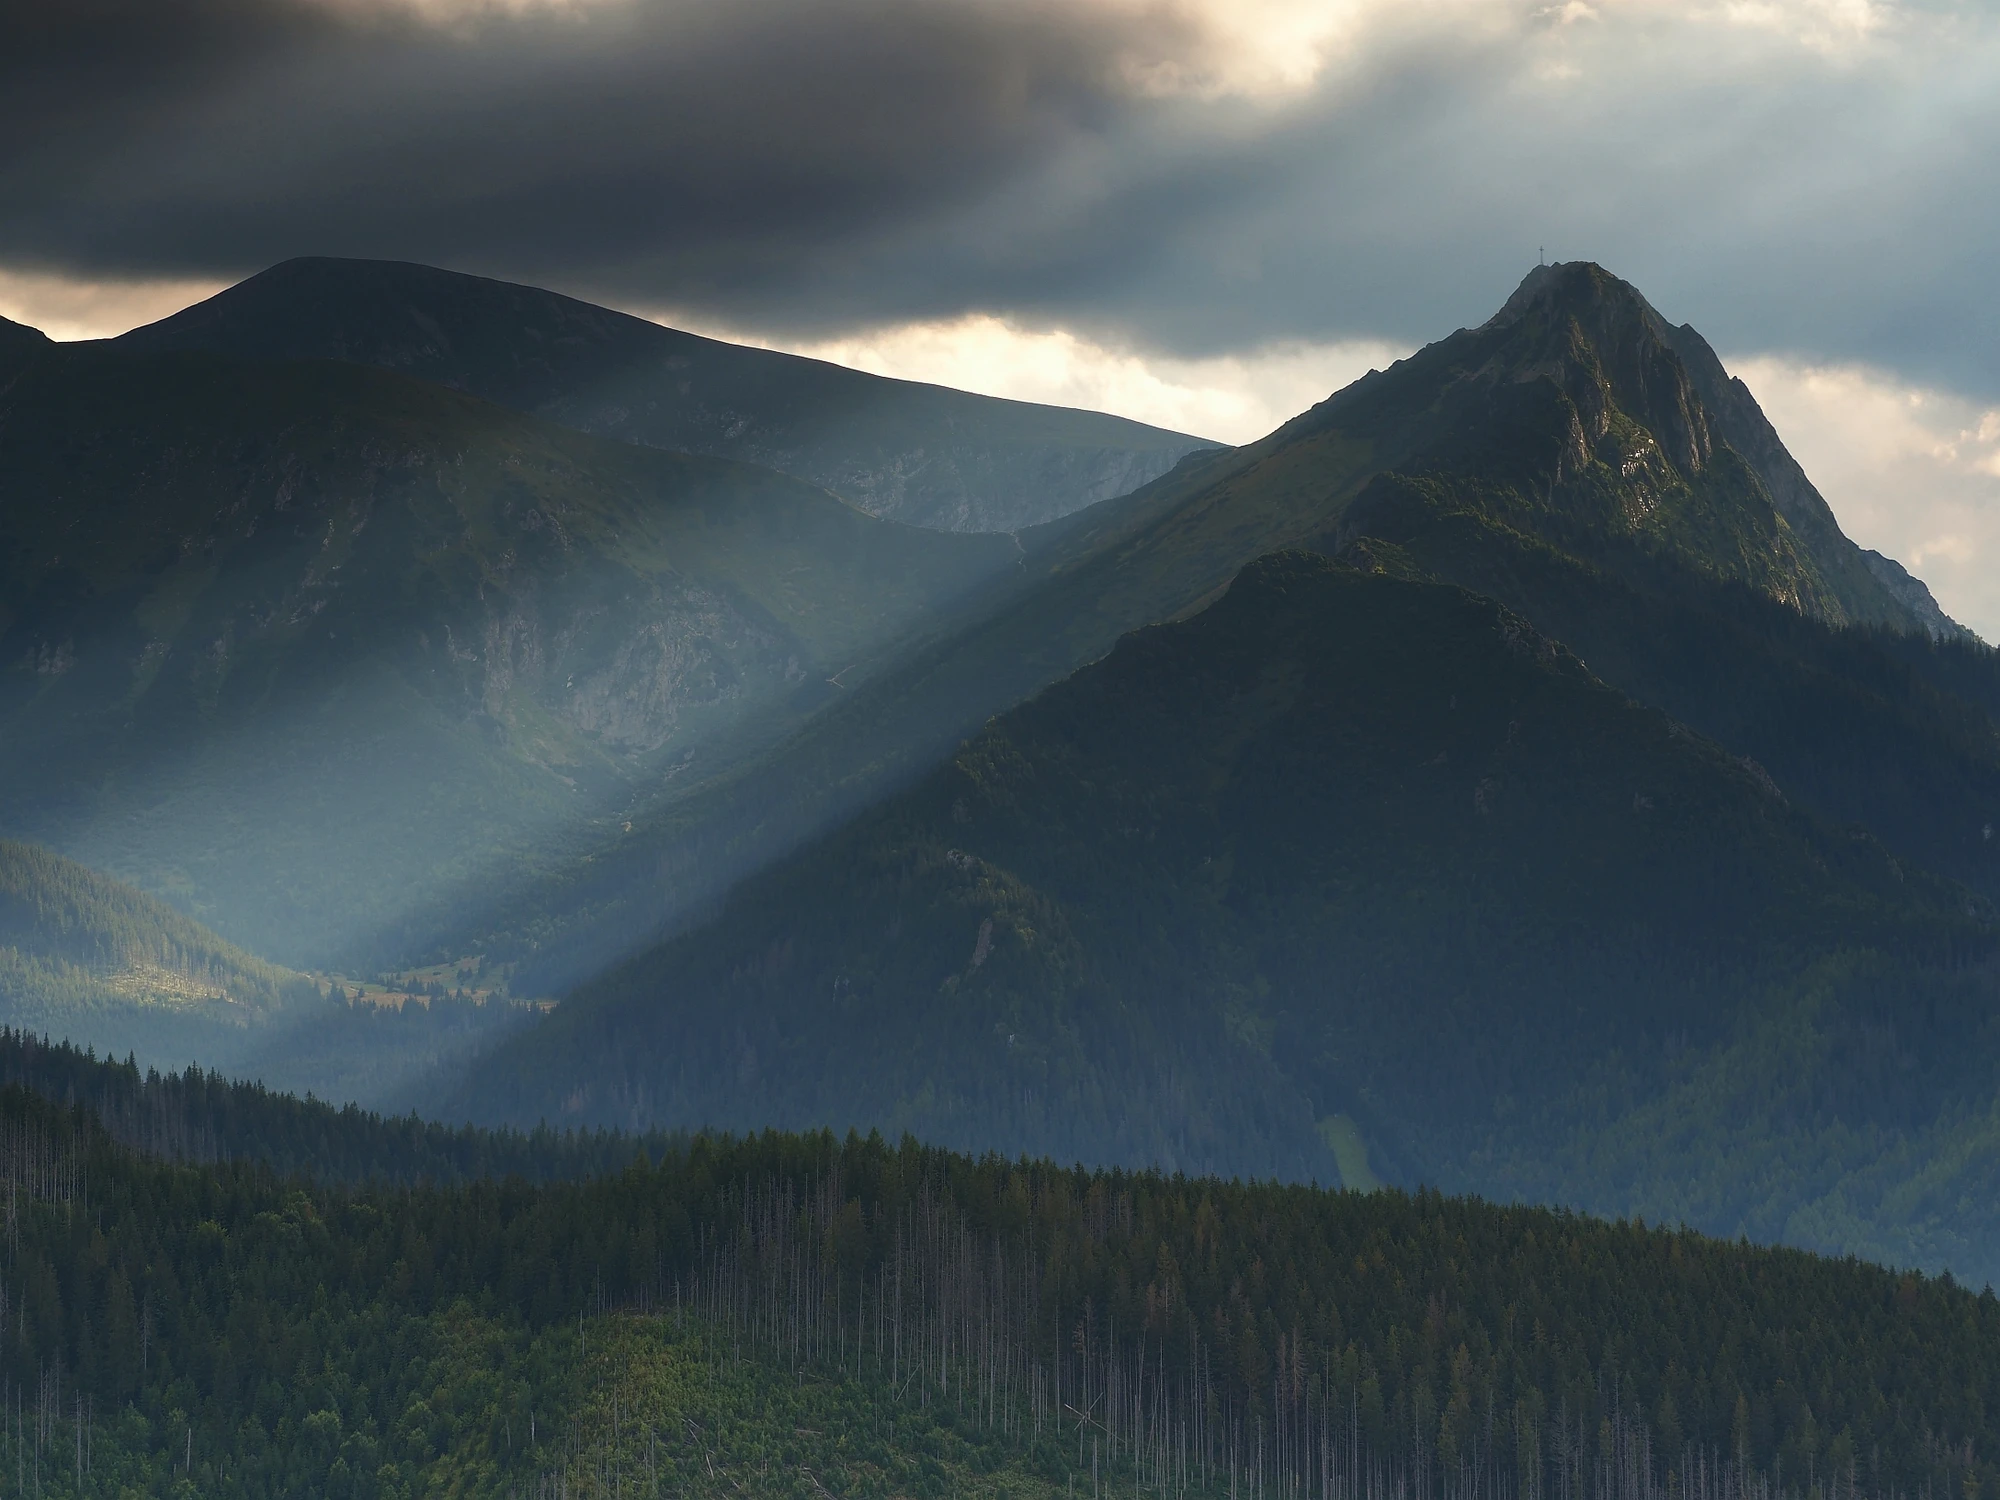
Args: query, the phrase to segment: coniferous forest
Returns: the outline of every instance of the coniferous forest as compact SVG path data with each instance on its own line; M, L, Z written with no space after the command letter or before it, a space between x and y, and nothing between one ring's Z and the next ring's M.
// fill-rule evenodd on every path
M1395 1190L1367 1194L1074 1169L819 1134L636 1143L622 1168L536 1183L517 1172L450 1183L289 1176L251 1158L195 1166L117 1142L93 1112L10 1085L0 1098L7 1199L1 1362L10 1410L6 1483L44 1494L1067 1494L1613 1497L1978 1495L1994 1482L1992 1417L2000 1403L2000 1303L1950 1281L1665 1229ZM424 1149L394 1127L367 1119L383 1164Z

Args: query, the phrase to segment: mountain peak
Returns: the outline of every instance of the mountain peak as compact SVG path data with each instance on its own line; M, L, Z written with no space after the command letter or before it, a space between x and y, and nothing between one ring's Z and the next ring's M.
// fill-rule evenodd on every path
M1865 624L1930 634L1955 634L1957 627L1864 558L1750 394L1693 326L1670 324L1636 287L1592 261L1533 266L1496 314L1355 382L1265 440L1261 453L1344 435L1365 440L1375 469L1421 481L1431 494L1607 562L1651 552L1711 577L1732 579L1832 625ZM1369 490L1337 527L1343 537L1384 527L1365 512L1392 489L1369 476Z
M1558 483L1585 471L1592 452L1627 441L1612 431L1618 414L1637 423L1684 479L1692 479L1720 460L1723 471L1705 482L1722 487L1710 500L1703 528L1736 507L1762 541L1737 537L1717 555L1727 571L1754 554L1796 552L1799 561L1756 583L1835 623L1868 621L1945 636L1963 631L1934 605L1921 583L1870 562L1842 532L1830 508L1785 446L1744 383L1730 375L1711 346L1692 325L1671 323L1631 284L1592 261L1572 261L1534 266L1491 320L1459 337L1479 349L1480 378L1489 383L1552 382L1576 409L1579 428L1571 433L1572 450L1554 474ZM1740 461L1763 494L1748 493L1729 476ZM1629 479L1639 448L1609 455ZM1765 505L1782 521L1777 531L1753 514Z
M1627 316L1638 316L1665 327L1665 322L1633 285L1623 280L1593 261L1543 263L1531 269L1502 307L1482 328L1496 330L1521 320L1540 308L1600 317L1611 310Z
M690 338L614 311L541 290L413 263L312 256L283 261L191 307L119 337L120 346L142 350L195 349L261 359L323 358L393 368L524 409L532 409L579 364L610 349L621 360L640 356L650 342L691 342Z

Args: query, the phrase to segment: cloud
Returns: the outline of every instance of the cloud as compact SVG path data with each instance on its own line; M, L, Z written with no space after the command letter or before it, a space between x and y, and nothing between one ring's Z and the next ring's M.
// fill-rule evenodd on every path
M78 9L0 0L0 187L11 209L0 225L0 256L18 265L127 272L243 271L301 251L394 255L553 276L608 275L686 295L712 282L743 287L795 279L837 248L947 213L1029 161L1047 158L1142 96L1129 81L1195 52L1194 38L1173 14L1032 0L618 0L571 5L320 3L315 0L101 0Z
M1488 315L1536 254L1601 260L1720 343L1893 369L1927 384L2000 395L2000 309L1985 292L2000 234L2000 20L1993 8L1848 0L623 0L0 0L0 266L80 276L222 278L298 253L381 255L462 266L628 304L668 305L772 339L815 340L989 313L1116 347L1205 359L1286 343L1419 342Z
M1769 356L1730 360L1730 368L1748 383L1787 445L1814 479L1848 533L1860 543L1898 559L1927 582L1946 611L1990 641L2000 640L2000 404L1984 405L1858 364L1825 365Z
M1412 350L1372 340L1325 344L1281 343L1239 353L1201 358L1177 358L1106 346L1063 329L1027 330L990 315L973 315L945 322L908 324L794 347L793 351L887 376L944 384L1007 398L1099 410L1233 444L1251 442L1372 369L1384 368Z
M227 283L213 280L146 279L131 281L71 276L58 273L18 273L0 269L0 317L30 325L59 340L105 338L156 320L221 290Z
M1766 352L1758 369L1844 520L1936 579L1948 606L1995 634L1982 574L2000 576L1976 417L2000 404L2000 87L2000 6L1925 0L65 0L0 0L0 308L38 309L62 331L104 331L170 283L212 283L301 252L401 257L515 278L885 370L1117 409L1221 437L1246 436L1379 351L1408 348L1489 316L1537 255L1600 260L1721 347ZM1932 438L1971 431L1944 460Z

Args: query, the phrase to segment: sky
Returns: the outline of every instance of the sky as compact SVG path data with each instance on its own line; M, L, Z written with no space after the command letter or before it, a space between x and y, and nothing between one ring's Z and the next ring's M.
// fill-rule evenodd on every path
M1748 382L1854 537L1911 565L1953 615L2000 638L2000 4L1816 0L415 0L0 0L0 311L66 338L117 332L295 253L389 256L534 282L700 330L985 391L1099 407L1230 441L1252 437L1366 370L1491 313L1538 257L1596 260L1635 283L1674 322L1692 322Z

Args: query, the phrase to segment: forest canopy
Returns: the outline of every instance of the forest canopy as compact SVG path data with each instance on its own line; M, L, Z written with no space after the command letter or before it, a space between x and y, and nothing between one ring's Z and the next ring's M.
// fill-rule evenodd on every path
M665 1361L700 1385L774 1370L874 1433L884 1453L817 1459L828 1494L924 1488L891 1461L926 1442L1055 1489L1090 1473L1165 1494L1344 1486L1342 1494L1640 1495L1748 1490L1803 1495L1987 1493L2000 1415L2000 1302L1942 1279L1645 1226L1439 1196L1093 1171L823 1134L660 1140L611 1171L579 1158L580 1177L329 1182L279 1174L263 1162L168 1162L115 1141L91 1111L11 1085L0 1096L0 1157L10 1208L0 1285L0 1379L15 1417L0 1466L96 1492L406 1495L453 1483L486 1495L666 1470L698 1493L714 1456L663 1416L591 1418L631 1361Z

